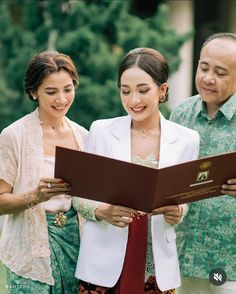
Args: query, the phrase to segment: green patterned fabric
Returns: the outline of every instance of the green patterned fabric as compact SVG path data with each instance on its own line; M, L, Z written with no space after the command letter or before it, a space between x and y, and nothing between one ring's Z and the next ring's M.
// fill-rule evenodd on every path
M212 269L219 268L225 270L228 280L236 280L236 198L224 195L224 196L199 201L189 204L189 210L183 222L176 227L177 231L177 242L181 271L182 275L186 277L193 277L207 279L209 278L209 273ZM236 93L233 94L217 112L214 119L210 118L207 112L205 104L199 95L189 98L173 110L170 119L175 122L198 131L201 137L200 144L200 158L225 153L236 151ZM220 171L218 172L224 172L224 168Z
M47 214L49 237L49 241L51 256L51 264L54 280L55 278L55 285L53 286L21 277L7 269L7 284L8 294L73 294L78 294L78 281L75 277L75 272L79 249L79 236L78 219L77 214L73 208L65 214L67 217L67 222L64 228L57 228L53 223L55 214Z

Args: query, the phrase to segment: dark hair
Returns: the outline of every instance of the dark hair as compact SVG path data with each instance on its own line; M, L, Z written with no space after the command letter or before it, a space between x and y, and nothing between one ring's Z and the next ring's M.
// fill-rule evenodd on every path
M121 63L118 73L118 87L120 87L120 82L121 76L125 70L137 66L151 76L155 83L159 86L167 81L169 72L169 67L167 62L164 56L158 51L154 49L150 48L137 48L128 52ZM161 102L168 101L168 87L165 96L165 100Z
M224 32L220 32L222 33L217 33L210 36L206 39L202 46L203 49L210 41L211 41L215 39L226 39L231 40L236 42L236 34L234 33Z
M45 77L53 73L58 72L61 70L65 70L71 77L73 81L75 88L79 83L77 71L73 62L69 56L58 52L49 50L50 51L44 51L35 55L31 60L27 68L24 79L24 88L25 92L31 100L34 100L31 93L37 90L40 85Z

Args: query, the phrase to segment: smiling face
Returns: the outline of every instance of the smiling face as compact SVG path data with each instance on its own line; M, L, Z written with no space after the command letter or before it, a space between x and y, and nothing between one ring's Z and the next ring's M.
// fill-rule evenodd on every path
M70 107L73 102L75 95L75 88L71 77L68 72L64 70L60 70L59 72L55 72L50 74L44 78L34 94L38 98L39 104L39 109L41 117L48 118L60 119L66 114Z
M197 91L201 96L203 100L207 103L208 110L212 108L216 111L236 90L236 42L232 40L226 39L213 39L202 49L195 79Z
M141 69L137 67L131 67L123 72L120 79L120 95L123 106L127 113L131 115L132 119L139 122L151 119L155 117L159 112L159 103L160 95L164 95L166 90L166 83L164 83L159 87L153 80L151 76Z

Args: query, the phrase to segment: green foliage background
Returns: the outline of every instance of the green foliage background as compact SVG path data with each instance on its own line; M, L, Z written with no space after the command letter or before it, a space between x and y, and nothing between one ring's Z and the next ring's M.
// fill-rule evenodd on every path
M168 25L168 5L159 5L157 11L152 17L143 19L130 13L132 3L128 0L14 0L0 1L0 31L5 33L0 34L0 130L12 122L34 109L36 105L27 98L23 90L23 81L25 69L30 59L36 53L48 49L54 49L70 55L77 67L80 78L80 85L77 91L77 97L68 115L73 120L88 128L93 120L125 114L120 103L116 80L119 63L126 52L136 47L152 47L162 52L168 59L171 73L178 69L180 62L179 51L184 42L190 37L191 33L178 35L174 29ZM168 110L166 106L162 106L162 112L168 117Z

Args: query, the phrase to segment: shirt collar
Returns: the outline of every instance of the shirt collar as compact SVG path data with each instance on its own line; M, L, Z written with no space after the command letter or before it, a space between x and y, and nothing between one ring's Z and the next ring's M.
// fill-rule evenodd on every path
M233 116L236 112L236 91L222 106L219 110L228 120L231 120Z
M228 120L231 120L233 116L236 112L236 92L234 93L233 93L231 97L221 106L217 112L221 112ZM195 115L196 117L201 114L203 116L207 118L209 117L209 115L206 108L206 103L201 99L199 99L197 102L195 110L196 110ZM199 98L202 98L200 96L199 94Z

